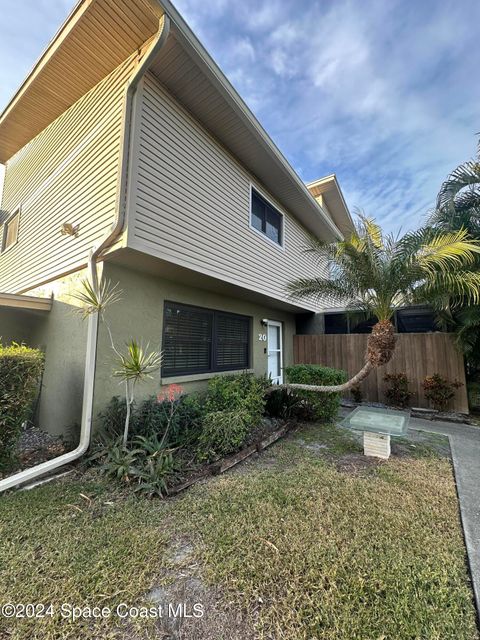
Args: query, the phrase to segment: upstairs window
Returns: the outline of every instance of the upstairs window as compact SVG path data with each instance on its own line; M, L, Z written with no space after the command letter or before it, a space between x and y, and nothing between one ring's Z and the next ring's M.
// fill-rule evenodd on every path
M251 198L251 224L252 228L266 236L271 241L280 246L283 246L283 215L276 209L262 196L252 187Z
M248 369L250 358L250 317L170 302L165 302L164 312L162 377L169 376Z
M20 214L20 210L18 210L8 218L4 224L3 234L2 253L17 243L18 237Z

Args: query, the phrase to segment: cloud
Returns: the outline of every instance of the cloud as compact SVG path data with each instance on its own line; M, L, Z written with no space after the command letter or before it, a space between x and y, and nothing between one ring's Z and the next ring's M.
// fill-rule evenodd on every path
M480 65L477 26L480 22L479 0L423 0L419 2L396 0L244 0L241 4L228 0L175 0L175 4L302 178L308 180L336 172L351 208L358 206L379 219L390 231L416 226L434 202L438 187L449 171L475 153L475 133L480 130L480 83L476 81ZM23 0L20 12L17 0L2 0L0 102L6 103L73 4L73 0Z
M480 6L475 0L411 3L399 0L358 2L351 0L312 2L283 2L281 6L273 0L256 3L246 0L242 12L233 4L223 16L210 15L201 28L208 35L214 56L296 169L306 181L331 173L337 173L350 205L362 207L368 214L377 216L389 230L416 226L433 203L440 183L449 171L472 154L475 147L475 132L479 130L480 83L471 82L478 72L480 57L475 26L480 18ZM235 38L246 38L255 51L255 65L234 56Z

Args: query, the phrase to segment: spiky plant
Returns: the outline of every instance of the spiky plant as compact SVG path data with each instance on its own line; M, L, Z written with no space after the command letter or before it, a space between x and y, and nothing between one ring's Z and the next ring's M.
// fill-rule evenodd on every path
M85 318L93 313L97 313L102 316L106 308L121 299L121 292L118 287L118 283L113 284L108 280L101 280L97 288L87 278L80 281L80 289L71 295L81 303L81 313Z
M409 232L399 238L384 234L378 224L373 220L360 215L355 231L348 240L334 243L315 241L307 251L317 257L320 264L328 263L329 275L325 277L303 278L291 282L288 287L289 295L297 299L317 299L330 305L339 304L353 310L359 310L377 320L369 337L365 364L361 371L344 384L328 387L288 384L283 386L325 392L344 391L358 385L376 367L386 364L392 357L395 347L394 327L391 321L394 310L401 306L423 303L431 304L439 309L448 307L452 295L457 295L477 305L480 301L480 274L471 270L476 255L480 253L480 242L469 238L466 230L444 233L428 229Z
M153 372L159 370L162 360L162 354L156 351L149 351L149 344L144 347L132 338L127 344L127 349L125 353L120 353L115 349L117 356L117 367L112 374L125 383L126 409L127 409L123 439L123 447L127 445L130 418L131 414L131 407L134 401L134 397L135 385L139 382L152 377Z
M82 303L81 312L84 318L96 312L103 321L108 333L112 350L116 355L116 368L112 374L125 383L125 396L127 409L123 439L123 446L126 447L135 388L137 383L151 377L153 372L161 367L162 356L161 352L148 350L148 344L145 348L134 339L127 343L127 349L125 353L121 353L116 347L110 326L105 317L105 311L108 307L121 299L121 292L117 284L113 284L109 281L103 279L95 284L86 278L80 282L82 287L72 296Z

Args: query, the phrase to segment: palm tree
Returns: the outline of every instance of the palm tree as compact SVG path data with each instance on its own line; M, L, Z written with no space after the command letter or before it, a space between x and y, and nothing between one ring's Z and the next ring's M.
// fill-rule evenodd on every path
M436 207L429 220L430 224L441 231L453 231L463 228L467 230L472 237L480 239L480 140L479 140L476 160L466 162L457 167L447 178L443 183L437 197ZM447 327L455 333L456 342L466 358L467 370L470 375L476 370L480 370L480 306L470 306L467 301L455 300L453 309L441 314L440 321ZM477 259L475 269L480 272L480 259Z
M394 327L391 320L395 308L407 305L428 303L439 309L448 308L451 296L458 296L475 304L480 303L480 273L469 270L480 250L480 241L470 239L465 229L444 233L427 229L409 232L400 238L383 234L381 229L373 220L360 215L356 230L348 240L330 244L316 240L307 251L314 254L322 265L328 262L330 276L298 279L289 284L288 289L290 296L297 299L317 299L330 305L339 304L353 310L364 311L368 316L377 318L369 336L365 364L359 373L343 384L331 387L288 384L282 386L322 392L345 391L359 384L374 368L386 364L391 358L395 349Z
M439 229L449 231L464 228L474 237L480 237L480 140L479 140L476 159L461 164L451 173L443 183L437 197L436 208L430 218L430 223Z

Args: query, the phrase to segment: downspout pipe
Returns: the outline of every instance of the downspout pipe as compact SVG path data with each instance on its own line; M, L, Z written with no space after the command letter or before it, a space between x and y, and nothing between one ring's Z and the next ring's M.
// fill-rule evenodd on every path
M92 248L88 262L90 277L95 290L98 290L98 279L97 262L102 253L119 237L123 230L126 218L126 212L128 165L130 153L133 108L136 91L140 80L156 55L165 43L170 31L170 20L164 13L159 20L159 29L149 49L135 70L126 88L124 102L123 125L117 186L116 217L111 229L97 247ZM80 439L77 447L72 451L13 475L0 481L0 493L25 484L75 461L84 455L90 446L93 416L93 405L99 319L99 313L93 313L88 316L87 339Z
M159 28L156 36L150 48L138 65L127 86L125 94L123 119L124 124L120 155L119 170L117 181L116 217L110 230L98 246L93 251L91 258L94 265L105 250L113 244L121 234L124 228L127 212L127 188L129 161L129 157L131 153L131 140L134 99L136 95L136 90L141 79L149 67L156 55L164 45L170 32L170 18L164 13L159 20ZM98 286L98 274L95 267L92 272L92 284L96 290Z

